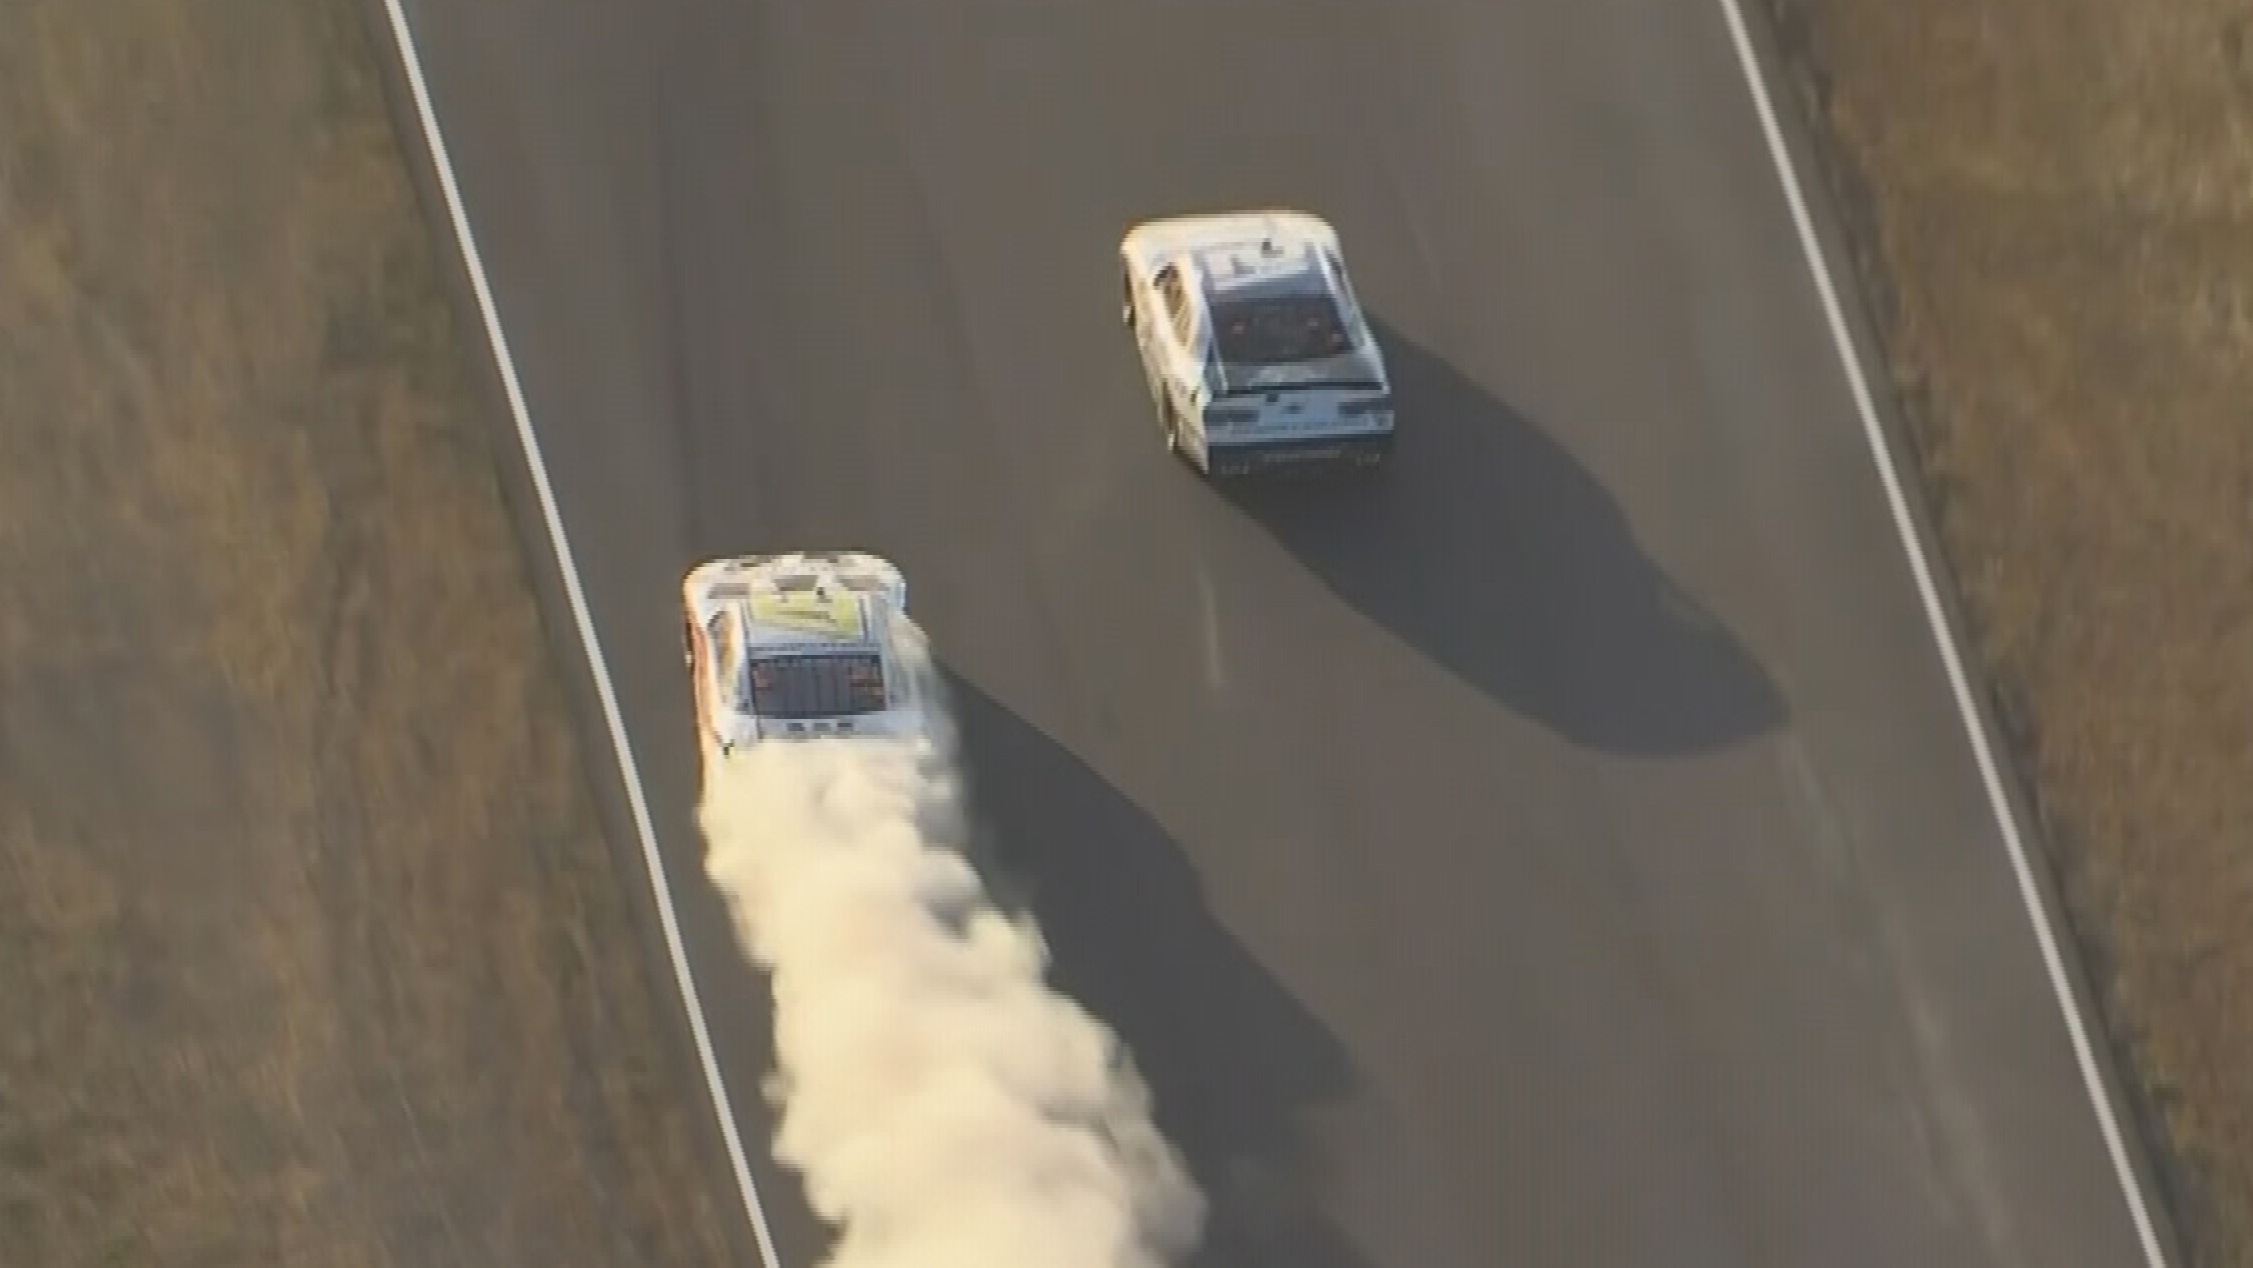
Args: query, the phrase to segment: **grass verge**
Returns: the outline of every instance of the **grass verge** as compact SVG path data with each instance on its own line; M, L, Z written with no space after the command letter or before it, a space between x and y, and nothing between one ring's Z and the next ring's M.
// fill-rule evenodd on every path
M729 1262L731 1209L698 1140L703 1105L669 1040L675 1006L646 972L624 887L586 791L564 691L499 494L496 436L393 130L356 0L12 0L0 29L0 1001L0 1243L10 1264L711 1264Z
M2125 1059L2194 1263L2253 1267L2253 212L2253 0L1766 0L1815 120L1868 290L1878 297L1884 349L1976 643L2038 808L2114 1046Z

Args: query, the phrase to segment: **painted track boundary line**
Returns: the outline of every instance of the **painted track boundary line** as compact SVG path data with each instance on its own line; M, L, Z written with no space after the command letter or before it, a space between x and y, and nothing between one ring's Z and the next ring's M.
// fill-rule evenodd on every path
M2037 880L1949 619L1903 488L1903 484L1803 192L1801 180L1782 131L1739 0L1719 0L1766 142L1876 467L1992 811L1998 825L2090 1100L2149 1268L2169 1268L2135 1165L2133 1164L2064 959L2049 909Z
M403 0L383 0L398 54L512 416L579 637L597 693L654 894L664 940L737 1186L765 1268L781 1268L768 1220L754 1183L681 935L639 772L525 399L421 65Z

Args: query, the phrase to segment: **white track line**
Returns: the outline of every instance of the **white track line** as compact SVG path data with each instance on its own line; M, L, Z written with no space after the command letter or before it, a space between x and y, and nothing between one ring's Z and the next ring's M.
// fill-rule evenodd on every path
M1951 629L1910 511L1801 189L1800 180L1781 131L1738 0L1719 0L1777 172L1872 454L1908 559L1995 817L2010 858L2091 1101L2150 1268L2167 1267L2137 1175L2130 1159L2064 963L2049 913L2038 886Z
M384 0L401 60L475 296L537 494L575 622L598 694L640 842L674 973L741 1197L766 1268L781 1267L735 1122L730 1098L714 1051L666 880L639 773L553 493L496 307L426 83L402 0Z

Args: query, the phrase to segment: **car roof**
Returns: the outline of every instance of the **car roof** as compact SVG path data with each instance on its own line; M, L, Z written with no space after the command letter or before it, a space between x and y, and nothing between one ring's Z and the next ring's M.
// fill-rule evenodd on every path
M723 615L738 628L749 649L768 652L780 650L881 652L885 631L882 593L856 590L815 578L790 578L780 587L764 577L727 576L690 586L693 619L702 626Z
M1318 243L1266 238L1234 241L1197 248L1189 254L1208 304L1232 300L1333 295L1335 290L1329 268Z
M1229 212L1183 214L1149 219L1132 226L1121 241L1123 249L1155 257L1173 258L1202 247L1273 239L1288 246L1306 244L1336 252L1340 246L1336 230L1323 218L1304 211L1272 208Z
M840 587L810 584L800 588L751 586L748 593L735 601L735 612L750 647L759 648L830 646L838 649L876 647L881 619L873 610L872 595Z
M1343 265L1336 232L1322 219L1303 212L1273 210L1170 217L1138 224L1125 238L1126 249L1142 254L1149 265L1175 264L1186 272L1207 307L1230 301L1325 296L1340 299Z

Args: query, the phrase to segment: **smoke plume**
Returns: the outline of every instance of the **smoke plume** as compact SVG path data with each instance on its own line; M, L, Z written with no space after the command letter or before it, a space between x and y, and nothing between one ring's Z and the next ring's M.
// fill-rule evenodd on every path
M751 745L709 771L701 813L709 873L729 901L740 945L772 977L777 1068L766 1089L779 1114L774 1155L803 1176L814 1209L839 1231L828 1268L1164 1268L1185 1258L1200 1234L1205 1205L1176 1152L1153 1126L1149 1094L1109 1029L1044 982L1048 954L1035 926L997 911L963 852L966 830L950 728L942 720L927 739L822 740Z

